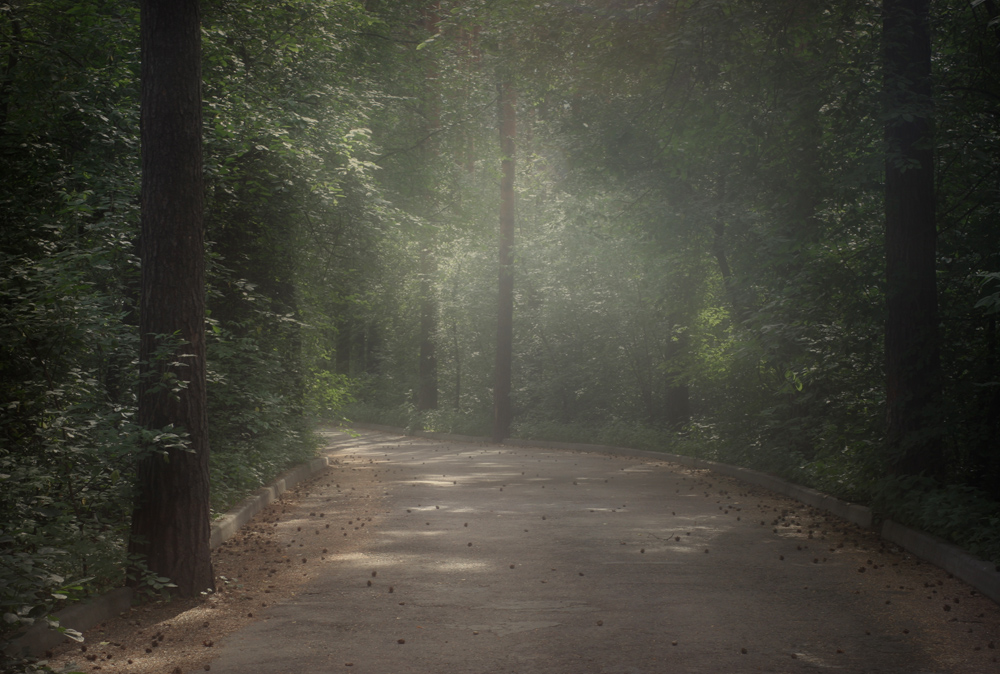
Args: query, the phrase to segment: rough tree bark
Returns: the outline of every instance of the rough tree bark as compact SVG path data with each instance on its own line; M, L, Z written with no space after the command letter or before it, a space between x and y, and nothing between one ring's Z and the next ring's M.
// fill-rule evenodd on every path
M515 111L516 94L513 85L507 78L499 83L499 104L501 165L499 244L498 319L495 371L493 441L498 442L509 437L512 414L510 394L512 381L513 295L514 196L516 118Z
M181 596L192 596L214 587L209 545L210 528L205 363L203 196L201 130L200 8L198 0L142 0L141 8L142 71L141 75L142 213L140 253L142 268L140 332L141 384L138 421L146 429L159 429L171 425L188 433L188 452L178 448L148 453L138 464L137 500L133 512L129 550L142 556L150 571L171 579Z
M891 473L939 475L944 465L941 437L934 419L942 384L940 363L935 270L936 236L932 132L931 49L929 26L929 0L883 0L884 86L886 113L885 135L886 143L885 182L887 315L885 337L887 388L887 447Z

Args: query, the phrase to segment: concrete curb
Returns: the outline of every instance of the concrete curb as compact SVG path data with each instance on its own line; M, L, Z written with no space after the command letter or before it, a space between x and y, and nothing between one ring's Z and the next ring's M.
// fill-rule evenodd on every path
M507 446L549 448L659 459L701 469L707 469L722 475L760 486L795 499L810 506L827 511L843 519L865 528L872 528L874 521L871 509L862 505L846 502L813 489L794 484L776 476L748 469L698 458L668 453L600 445L514 439L507 439L501 444ZM1000 567L980 559L960 548L932 535L887 520L882 523L880 535L883 539L904 548L912 554L941 568L967 583L1000 605ZM446 441L493 444L489 438L420 431L410 435ZM364 424L351 424L355 427L406 435L405 429Z
M882 525L881 536L886 540L902 547L916 556L938 566L971 585L995 602L1000 604L1000 575L997 565L978 559L960 548L937 537L899 524L891 520L885 520Z
M211 527L210 548L214 549L230 538L255 515L289 489L301 482L317 474L331 464L327 457L320 457L294 467L283 473L267 486L259 490L214 522ZM70 606L55 613L53 617L59 620L61 626L83 632L130 609L133 596L133 589L125 587L116 589L82 603ZM59 646L66 638L61 633L50 628L45 624L35 624L14 640L4 650L4 654L39 657L47 650Z
M269 485L260 489L252 496L214 522L211 529L210 546L213 550L232 536L255 515L286 491L300 482L318 473L329 465L327 457L320 457L286 471Z

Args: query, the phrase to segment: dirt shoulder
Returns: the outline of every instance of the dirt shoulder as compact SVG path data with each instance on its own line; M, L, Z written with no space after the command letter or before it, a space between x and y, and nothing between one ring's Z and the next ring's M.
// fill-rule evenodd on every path
M290 598L320 570L311 560L322 561L328 554L346 555L362 546L379 511L373 471L338 461L318 476L296 486L258 514L232 538L212 552L217 591L203 598L145 603L86 632L84 644L68 642L54 651L48 661L55 672L101 672L111 674L174 674L210 670L214 646L225 637L259 619L262 609Z

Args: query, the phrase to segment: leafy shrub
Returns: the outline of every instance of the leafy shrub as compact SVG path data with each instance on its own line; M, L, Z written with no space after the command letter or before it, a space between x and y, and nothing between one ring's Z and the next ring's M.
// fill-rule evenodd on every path
M348 425L352 422L367 423L402 428L410 428L413 422L414 410L412 406L406 405L389 408L385 408L361 401L346 404L343 408L343 418Z
M134 423L135 338L131 330L110 313L111 299L88 281L89 266L106 262L102 253L69 246L34 259L5 257L0 263L6 274L0 280L0 369L6 382L0 391L0 520L3 524L0 563L0 586L4 615L0 636L47 615L64 602L122 583L125 546L132 495L131 468L140 435Z
M357 387L357 383L346 375L312 367L307 378L305 396L305 408L315 418L325 420L334 420L340 418L343 408L351 403L355 402L354 392Z
M5 550L0 553L0 611L5 629L0 635L0 651L5 650L9 630L30 626L38 622L44 622L57 629L67 636L76 640L82 640L76 631L61 626L49 616L56 606L86 595L83 583L90 579L71 582L49 570L60 566L58 557L65 555L64 551L50 547L40 547L30 552L15 549L19 542L16 537L0 531L0 545Z
M423 430L435 432L474 436L490 436L492 432L492 418L485 414L463 413L450 409L439 409L425 412L419 415L419 422Z
M951 541L971 553L1000 565L1000 504L981 491L965 485L944 485L924 476L897 476L884 479L875 490L873 507L885 517Z
M215 326L208 344L209 376L208 388L211 498L213 512L222 513L287 468L315 455L316 445L309 422L305 418L298 377L294 371L290 372L276 354L269 353L264 340L250 334L240 336L228 328ZM271 318L266 314L257 317L263 322Z

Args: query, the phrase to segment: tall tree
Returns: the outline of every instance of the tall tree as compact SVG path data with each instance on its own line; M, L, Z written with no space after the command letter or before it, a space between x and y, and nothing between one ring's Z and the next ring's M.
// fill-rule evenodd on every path
M929 0L883 0L883 27L886 161L885 165L886 281L887 317L885 334L888 456L892 473L938 475L944 467L941 438L932 417L941 393L941 376L938 329L936 277L936 231L932 132L931 47L929 24Z
M438 309L433 283L437 268L435 247L434 223L428 223L421 239L423 243L420 253L420 279L419 286L420 302L418 386L416 404L418 411L434 410L438 408L438 382L436 344L436 336L438 324ZM424 73L425 95L424 117L427 135L425 153L430 161L438 154L436 135L440 130L440 107L438 85L439 75L435 56L428 55ZM438 34L440 2L434 1L423 8L423 26L432 38ZM436 206L434 196L434 185L424 188L424 199L427 217L435 217Z
M515 109L516 95L514 87L509 77L503 77L499 84L499 114L501 165L499 240L498 316L497 329L495 373L493 440L497 442L509 437L512 418L511 400L513 332L513 261L515 201L514 187L515 167L514 155L515 149L516 125Z
M435 252L428 245L420 251L420 279L419 283L420 305L420 344L417 401L417 410L422 411L435 410L438 406L438 383L436 346L435 342L438 324L438 308L433 283L437 268Z
M141 555L150 571L171 579L183 597L214 587L209 545L210 527L205 345L203 203L200 6L198 0L143 0L140 7L142 68L141 72L142 214L140 255L142 264L140 338L141 386L138 419L145 429L180 428L187 433L187 447L148 447L138 466L137 497L131 527L130 552Z

